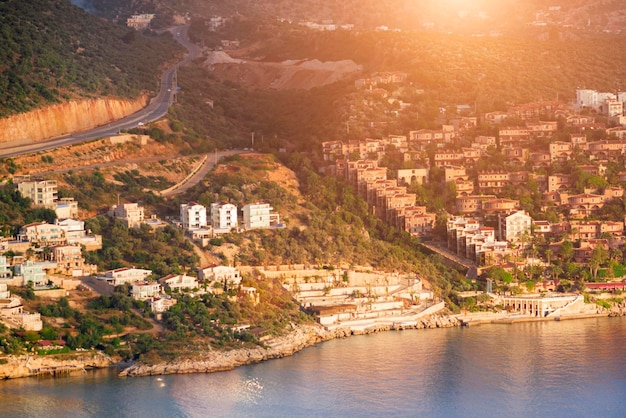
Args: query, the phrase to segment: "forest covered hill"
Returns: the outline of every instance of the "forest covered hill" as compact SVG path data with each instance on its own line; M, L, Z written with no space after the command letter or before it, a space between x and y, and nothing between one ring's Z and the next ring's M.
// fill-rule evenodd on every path
M135 97L141 92L154 90L158 82L161 69L181 48L169 35L141 34L89 14L65 0L32 0L28 1L0 1L0 117L27 111L49 104L81 97L113 96L126 98Z

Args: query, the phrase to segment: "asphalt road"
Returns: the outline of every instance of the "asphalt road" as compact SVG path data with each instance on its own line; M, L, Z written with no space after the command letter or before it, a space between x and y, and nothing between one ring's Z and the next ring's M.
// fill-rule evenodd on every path
M159 119L166 115L176 93L176 74L179 66L185 65L201 55L202 49L189 41L187 35L188 25L170 28L175 39L189 51L182 60L165 71L161 78L161 88L157 95L151 99L147 107L127 117L96 128L51 139L36 143L9 143L0 144L0 157L8 157L37 152L49 149L70 145L117 134L122 130L130 129Z
M181 182L175 187L170 190L164 191L159 194L164 197L168 197L182 193L199 183L209 172L222 157L245 153L247 151L235 150L229 150L213 153L215 154L207 154L206 159L202 165L193 175Z

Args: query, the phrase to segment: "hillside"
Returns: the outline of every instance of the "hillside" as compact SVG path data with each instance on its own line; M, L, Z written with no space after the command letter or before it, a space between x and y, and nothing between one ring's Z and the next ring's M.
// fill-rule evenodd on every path
M161 68L180 50L180 46L168 35L149 37L93 16L64 0L34 0L30 1L0 1L0 31L2 38L0 45L0 61L2 65L0 73L0 117L28 111L49 104L62 102L78 98L105 96L136 98L140 93L154 90Z
M590 34L608 30L613 32L626 30L626 7L621 0L603 0L591 2L584 0L564 0L557 2L550 0L530 0L526 1L510 0L396 0L392 2L375 0L349 0L338 2L334 0L303 0L296 2L289 0L262 0L258 1L242 0L221 1L137 0L130 2L119 0L71 0L93 13L110 18L121 15L127 15L140 11L160 14L162 19L167 21L175 12L189 13L195 17L226 16L238 14L269 18L277 17L295 22L304 21L330 21L337 24L353 24L358 28L370 29L382 26L404 30L430 30L442 33L468 34L475 33L503 33L519 37L532 37L536 34L528 29L528 24L535 23L573 28Z

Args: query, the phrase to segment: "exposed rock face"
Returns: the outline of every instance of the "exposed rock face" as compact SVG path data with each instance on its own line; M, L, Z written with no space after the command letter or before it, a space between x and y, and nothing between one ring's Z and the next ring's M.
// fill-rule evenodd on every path
M102 99L93 99L63 103L0 119L0 142L18 141L23 142L38 142L46 139L93 128L127 116L138 111L147 105L148 97L144 96L135 100L126 100L106 98Z
M288 356L305 348L323 341L360 334L367 334L389 330L435 328L457 326L461 324L454 318L446 316L431 316L424 319L415 326L408 327L404 326L374 325L364 330L354 331L349 328L339 328L329 331L317 324L311 325L292 325L292 331L286 336L275 339L268 348L258 347L250 349L239 349L227 351L209 351L192 359L184 359L152 365L137 363L122 371L119 376L139 376L169 374L198 373L204 373L230 370L238 366L257 363L266 360Z
M611 303L611 307L609 310L609 317L615 317L626 316L626 301L619 302L621 303L613 302Z
M115 362L111 357L99 352L89 353L83 353L72 356L65 355L61 356L12 356L2 357L6 360L6 364L0 364L0 379L8 379L41 375L47 375L51 376L66 375L73 372L81 372L88 369L103 368L112 366Z

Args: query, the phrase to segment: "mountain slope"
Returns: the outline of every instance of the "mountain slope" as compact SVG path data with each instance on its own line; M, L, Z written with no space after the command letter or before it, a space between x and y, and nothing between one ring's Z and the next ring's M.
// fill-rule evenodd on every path
M0 117L29 110L49 104L80 97L106 96L135 97L142 91L153 90L158 80L159 68L179 50L179 46L169 35L147 37L123 27L116 26L86 13L66 0L31 0L27 2L14 0L0 1Z

